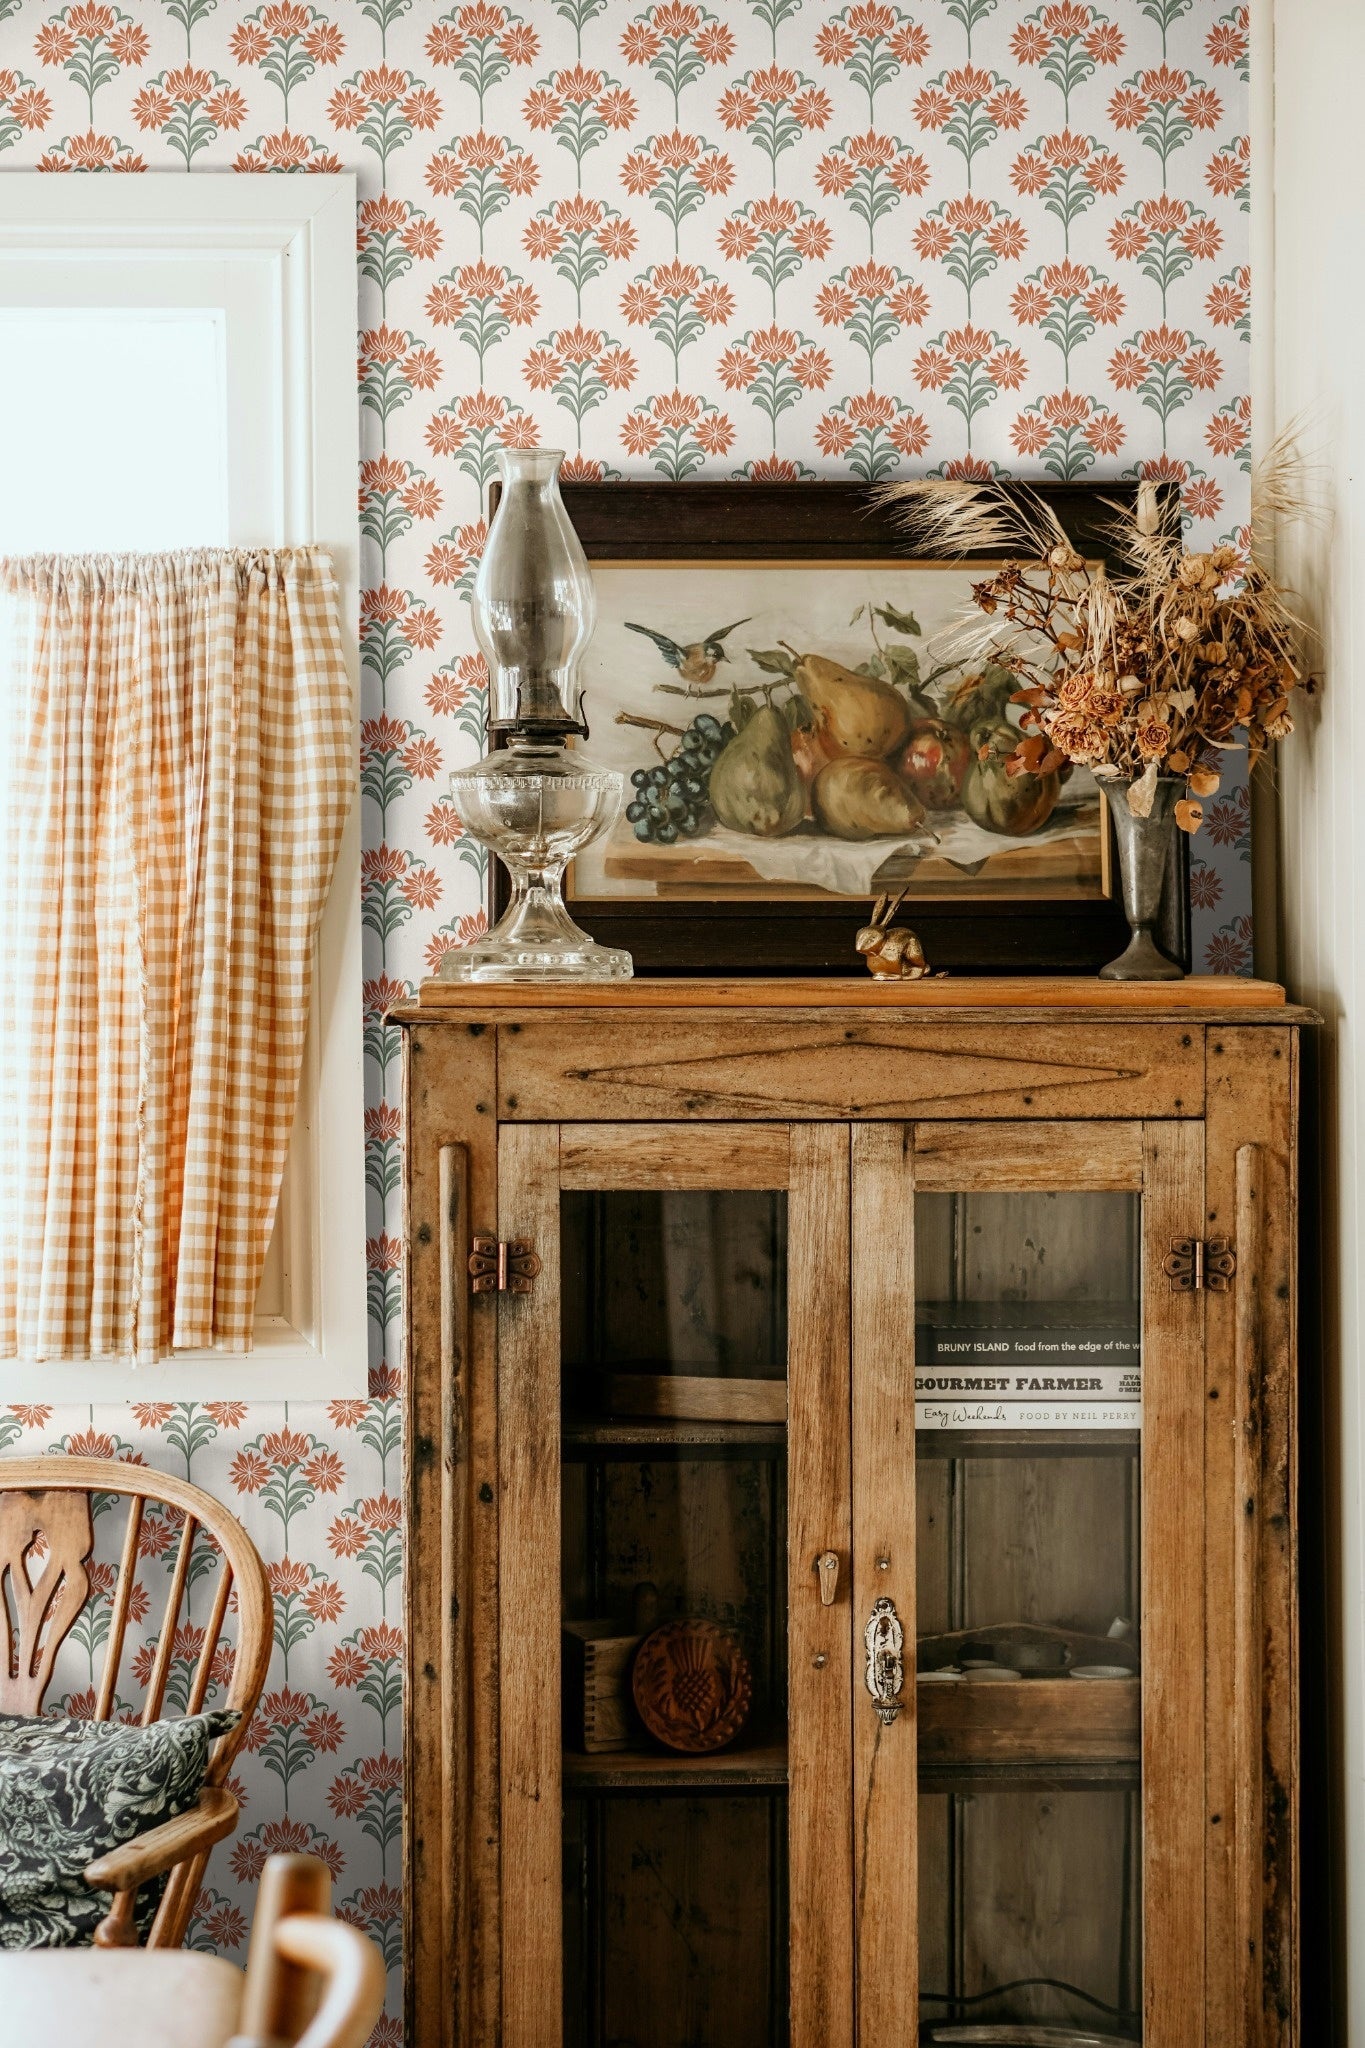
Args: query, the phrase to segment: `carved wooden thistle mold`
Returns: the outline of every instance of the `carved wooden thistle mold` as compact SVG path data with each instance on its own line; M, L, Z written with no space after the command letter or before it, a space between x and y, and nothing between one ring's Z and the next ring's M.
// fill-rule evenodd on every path
M706 1620L672 1622L652 1632L639 1647L632 1673L632 1692L639 1715L651 1734L669 1748L688 1753L706 1753L723 1747L735 1738L747 1719L752 1699L752 1673L740 1644L730 1632Z

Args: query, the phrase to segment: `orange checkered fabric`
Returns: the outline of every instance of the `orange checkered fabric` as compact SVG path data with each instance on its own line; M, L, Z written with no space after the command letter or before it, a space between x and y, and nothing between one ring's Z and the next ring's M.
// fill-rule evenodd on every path
M317 929L356 781L351 702L330 557L314 548L115 557L39 557L0 561L0 1358L159 1357L179 1347L247 1352L298 1093Z

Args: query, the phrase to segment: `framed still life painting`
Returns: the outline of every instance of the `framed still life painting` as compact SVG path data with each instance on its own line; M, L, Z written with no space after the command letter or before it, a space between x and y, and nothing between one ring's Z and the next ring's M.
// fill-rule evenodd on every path
M915 926L932 966L962 971L1094 971L1126 941L1105 799L1088 771L1010 778L1004 764L1015 743L1012 678L986 661L964 669L949 640L990 560L912 560L887 509L861 484L627 483L564 486L564 502L594 570L599 620L581 670L591 758L626 775L627 807L611 831L573 864L565 887L574 917L603 942L629 947L639 973L851 973L858 967L853 940L878 895L904 893L900 919ZM1109 510L1136 486L1039 485L1082 553L1105 560ZM1163 938L1178 958L1189 953L1181 876L1172 868Z

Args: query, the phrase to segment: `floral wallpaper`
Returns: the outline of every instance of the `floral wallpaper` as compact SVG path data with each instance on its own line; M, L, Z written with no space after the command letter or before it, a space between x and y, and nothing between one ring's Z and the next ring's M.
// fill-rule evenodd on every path
M70 1415L14 1409L0 1426L24 1452L89 1439L192 1475L238 1507L272 1562L280 1604L278 1664L259 1742L241 1770L250 1803L236 1847L215 1857L195 1939L239 1955L253 1869L275 1841L322 1847L345 1909L397 1951L399 1453L397 1044L381 1013L482 925L483 860L443 799L444 774L479 753L484 677L463 609L484 537L482 499L500 445L564 444L571 476L885 477L895 472L1176 478L1197 540L1237 538L1248 512L1248 9L1216 0L847 0L455 0L124 0L0 0L0 169L281 172L356 168L359 178L363 726L362 747L373 1401L299 1410L209 1402ZM1212 806L1194 852L1196 955L1205 969L1250 971L1248 795L1233 786Z

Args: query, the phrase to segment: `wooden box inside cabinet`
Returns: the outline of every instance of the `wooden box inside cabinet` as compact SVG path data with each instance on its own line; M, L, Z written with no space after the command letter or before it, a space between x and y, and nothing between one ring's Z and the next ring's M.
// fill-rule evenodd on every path
M408 1271L407 2041L415 2048L880 2048L907 2043L1143 2040L1150 2048L1292 2048L1297 2031L1294 1352L1297 1011L1269 984L1196 980L1157 986L1025 982L641 983L603 990L428 987L400 1017L406 1050Z

